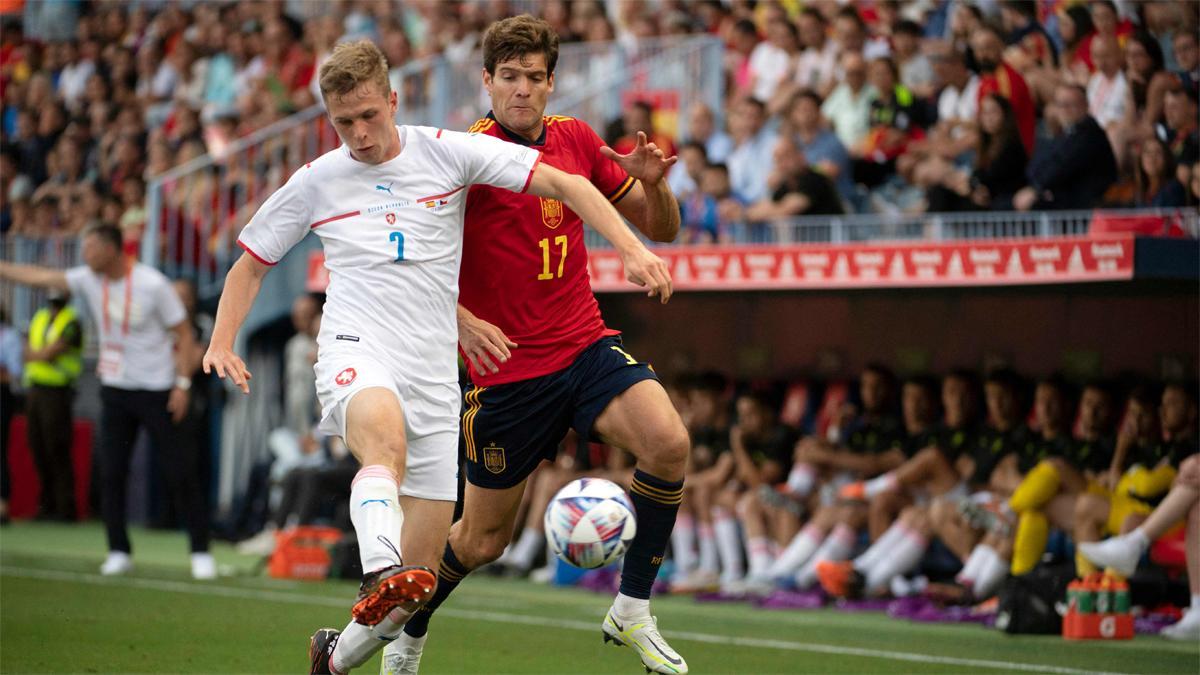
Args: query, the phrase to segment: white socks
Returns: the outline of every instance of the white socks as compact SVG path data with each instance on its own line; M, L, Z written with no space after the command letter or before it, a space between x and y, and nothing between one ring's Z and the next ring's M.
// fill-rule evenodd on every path
M1008 562L1002 559L996 550L984 544L979 544L968 559L968 565L977 552L979 553L972 576L966 576L966 567L956 578L962 583L971 587L974 597L978 599L985 599L991 596L1006 576L1010 566Z
M715 508L713 513L715 537L722 570L721 579L724 582L739 580L744 576L742 554L742 543L737 521L726 511L720 508Z
M634 598L618 593L614 601L613 609L621 618L642 618L649 617L649 600Z
M720 564L717 544L712 524L701 522L698 527L699 539L699 571L716 574L720 571Z
M698 562L696 552L696 536L695 523L691 514L680 512L677 517L671 536L671 549L675 564L675 578L681 578L695 570Z
M847 559L853 550L855 539L855 531L844 524L838 524L813 555L795 576L796 585L803 589L811 587L817 581L817 563L824 561L839 561Z
M971 552L968 557L959 573L955 577L955 581L963 585L968 585L973 584L984 561L984 552L982 546L976 546Z
M777 578L791 576L806 562L810 559L822 542L823 534L818 527L810 523L799 532L776 559L767 574L772 578Z
M865 551L853 561L854 569L864 574L894 547L904 537L905 527L899 522L895 522Z
M353 669L362 665L384 645L396 639L400 634L405 624L413 614L396 607L380 623L373 627L369 627L352 620L342 632L336 645L332 660L333 669L340 673L346 673Z
M888 472L864 482L864 495L868 498L874 497L884 492L894 490L899 487L898 481L892 472Z
M518 540L506 554L507 561L522 570L530 570L535 558L543 548L546 541L543 533L527 526L523 530Z
M398 487L396 477L390 469L381 465L364 466L353 479L350 500L350 517L356 531L360 552L360 558L364 574L401 563L400 536L403 517L398 501Z
M928 543L926 538L903 527L900 537L885 555L879 557L866 576L866 587L869 592L877 592L886 589L894 577L907 572L914 568L920 561L926 549Z
M799 463L792 468L788 476L787 482L790 492L794 495L803 497L809 495L815 486L817 477L817 470L812 465L804 463Z
M771 553L771 542L769 538L765 537L756 537L748 541L749 565L749 576L755 578L766 578L773 561L773 557Z

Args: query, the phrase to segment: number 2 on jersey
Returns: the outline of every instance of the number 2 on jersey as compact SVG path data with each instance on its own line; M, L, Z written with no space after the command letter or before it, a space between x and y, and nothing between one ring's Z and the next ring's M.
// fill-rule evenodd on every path
M559 245L561 249L556 275L551 272L551 264L550 255L551 243L549 238L544 238L539 241L539 245L542 251L543 257L543 271L537 276L538 280L549 280L555 278L561 278L563 275L565 260L567 252L568 239L566 235L560 235L554 238L554 244Z
M396 242L397 246L397 254L394 262L402 262L404 259L404 236L402 232L396 231L390 232L389 241Z

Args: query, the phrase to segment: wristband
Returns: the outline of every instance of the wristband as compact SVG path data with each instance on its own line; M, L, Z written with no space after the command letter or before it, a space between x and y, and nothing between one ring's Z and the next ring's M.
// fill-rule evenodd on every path
M186 391L190 390L192 383L190 378L180 375L175 377L174 388Z

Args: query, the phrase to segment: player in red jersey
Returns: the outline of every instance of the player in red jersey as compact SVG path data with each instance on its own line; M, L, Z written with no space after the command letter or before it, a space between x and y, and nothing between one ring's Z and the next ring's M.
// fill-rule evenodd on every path
M440 567L437 594L407 623L403 635L384 652L383 673L416 673L431 615L468 572L498 558L511 538L527 477L543 459L553 459L565 432L573 426L585 444L592 437L632 453L638 462L629 490L638 516L637 534L625 558L619 594L601 626L605 640L635 648L648 671L686 674L688 665L659 635L647 601L682 498L684 466L690 445L687 432L652 369L623 351L619 334L605 326L589 283L581 219L557 200L510 195L474 186L468 194L459 301L459 340L473 381L464 391L462 446L468 468L462 519L453 526ZM640 134L637 147L626 156L613 152L586 123L567 117L543 116L548 95L553 91L558 39L547 22L525 15L498 21L485 34L483 79L494 109L470 130L541 150L542 161L592 183L645 235L657 241L673 241L679 226L679 208L664 178L674 161Z

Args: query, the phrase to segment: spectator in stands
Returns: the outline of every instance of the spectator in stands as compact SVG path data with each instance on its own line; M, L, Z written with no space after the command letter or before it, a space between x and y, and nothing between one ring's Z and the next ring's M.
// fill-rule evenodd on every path
M1155 126L1155 135L1168 144L1177 166L1187 166L1200 159L1200 121L1197 117L1198 113L1197 94L1182 87L1169 89L1165 94L1162 121Z
M1181 30L1174 35L1172 41L1173 53L1177 68L1173 73L1185 90L1200 94L1200 40L1193 30Z
M1003 59L1004 42L997 28L984 24L971 37L971 45L979 70L981 80L979 90L980 99L993 92L997 92L1010 100L1027 153L1033 154L1036 119L1033 101L1027 85L1021 74Z
M961 2L952 4L949 25L949 39L955 49L965 53L968 68L975 72L979 71L971 41L971 37L976 31L984 26L984 18L982 10L974 3Z
M1025 172L1028 162L1009 100L993 92L982 100L977 146L974 156L974 168L970 171L953 171L928 191L928 209L933 212L986 209L991 210L1012 210L1014 194L1025 185Z
M1139 31L1125 46L1125 77L1131 93L1132 113L1128 122L1127 136L1139 139L1152 134L1153 125L1161 116L1166 91L1177 83L1177 79L1165 69L1163 51L1156 37L1144 31Z
M703 144L709 162L725 162L733 148L733 142L729 135L716 126L712 109L703 103L697 101L688 111L688 139Z
M870 104L868 133L858 150L858 155L854 161L855 182L874 188L885 182L895 171L897 157L904 153L910 141L923 137L921 113L913 93L899 81L896 63L887 57L881 57L872 61L869 68L871 85L878 94Z
M1059 35L1062 41L1062 48L1059 66L1059 78L1063 81L1082 85L1086 84L1091 72L1090 37L1094 31L1090 13L1084 5L1074 4L1058 10L1056 14Z
M793 62L800 57L800 37L795 25L789 21L782 7L778 5L766 5L764 18L767 40L759 43L751 53L749 58L750 84L750 95L761 101L769 101L779 87L792 71Z
M812 7L804 7L797 20L797 24L803 50L797 62L792 82L798 88L827 93L831 91L836 84L836 75L838 64L839 44L828 35L828 22L820 12Z
M678 240L682 243L714 243L728 241L730 228L741 220L742 203L732 191L728 168L722 163L708 163L702 171L698 191L685 200L681 201L681 232Z
M849 154L835 133L824 126L821 114L821 100L813 90L803 89L794 95L789 105L783 127L789 129L794 135L810 166L834 182L842 199L848 203L852 202L855 192L852 167Z
M1082 88L1071 85L1061 85L1055 93L1055 112L1062 130L1057 137L1039 147L1028 167L1026 174L1029 185L1017 192L1013 199L1014 208L1023 211L1034 209L1089 209L1097 204L1107 188L1116 180L1117 170L1114 156L1106 135L1094 118L1088 114L1086 93Z
M687 200L699 192L699 186L704 169L708 163L707 153L703 144L690 140L679 149L679 160L671 169L668 175L668 183L681 205Z
M771 163L765 159L770 156L775 135L766 125L766 112L764 104L758 99L748 97L737 100L732 106L729 117L730 135L735 145L726 162L733 191L740 201L751 203L760 199L766 194L766 179L771 169Z
M1125 137L1123 125L1132 114L1132 95L1122 67L1123 62L1121 49L1115 38L1100 36L1093 40L1091 44L1092 60L1096 67L1087 85L1088 105L1089 113L1106 132L1109 137L1110 145L1115 149L1121 149ZM1118 151L1118 162L1121 155Z
M842 80L825 99L821 107L821 112L831 123L835 132L845 148L853 154L858 154L870 128L871 104L879 94L867 81L867 63L859 52L851 51L844 51L841 60Z
M677 154L674 142L669 136L656 131L653 120L654 108L648 101L640 100L631 103L626 109L622 118L623 133L612 146L617 153L626 154L633 152L636 148L638 143L637 133L641 132L646 135L648 143L653 143L669 158Z
M844 56L852 53L868 58L864 51L867 44L868 28L855 6L848 5L839 9L834 19L834 33L840 54Z
M777 141L773 153L773 169L767 180L770 197L749 205L745 212L746 219L753 222L774 220L803 215L843 214L841 201L831 180L811 167L796 139L790 135L783 135Z
M1004 0L1000 5L1000 17L1004 28L1007 32L1004 43L1015 48L1015 52L1009 51L1017 62L1016 67L1023 71L1029 68L1055 67L1058 61L1057 50L1050 36L1037 20L1037 3L1033 0Z
M919 99L927 99L935 94L933 68L930 60L921 50L921 40L924 34L923 28L912 20L903 20L896 23L892 31L892 44L895 60L898 66L900 83L911 91Z
M1186 199L1186 189L1176 176L1174 159L1165 143L1154 136L1143 140L1135 165L1136 184L1134 206L1140 208L1170 208L1184 206Z
M731 29L724 58L724 65L730 85L728 89L743 97L751 94L754 79L750 66L750 56L759 43L758 31L753 21L743 18L735 22Z

